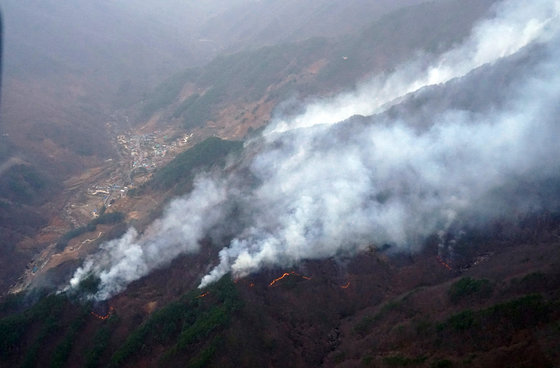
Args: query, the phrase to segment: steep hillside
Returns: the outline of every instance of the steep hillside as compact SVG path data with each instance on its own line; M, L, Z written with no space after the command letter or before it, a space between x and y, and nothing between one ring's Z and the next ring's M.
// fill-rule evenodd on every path
M211 136L240 139L260 128L269 120L274 106L289 97L328 94L347 87L371 71L380 70L401 59L389 56L404 54L410 43L392 47L393 41L368 36L367 25L386 22L385 14L420 1L335 3L320 1L301 3L256 2L247 8L247 1L227 2L217 0L203 3L176 2L177 12L170 12L149 2L133 8L112 2L73 4L8 1L3 4L5 29L3 106L1 131L4 139L12 143L2 145L5 154L1 160L23 160L26 164L13 167L1 178L2 196L9 200L22 199L25 209L5 203L4 249L26 249L16 256L10 251L2 255L3 260L12 259L3 289L14 282L13 270L20 269L66 232L87 225L95 209L75 211L72 206L82 202L87 189L115 176L115 166L123 165L117 136L131 127L138 133L165 129L164 135L174 136L193 132L195 143ZM450 11L451 19L442 12L413 7L418 17L434 12L434 22L457 25L456 12ZM191 65L202 65L173 76L150 93L151 86L163 76ZM460 17L466 23L474 21L484 10L477 4ZM404 15L412 10L403 10L390 15L398 25L409 21ZM450 38L457 41L467 31L458 27L449 32ZM204 65L215 55L227 49L227 53ZM249 7L261 15L247 17ZM425 6L439 8L443 5L435 3ZM363 60L358 66L351 64L356 59ZM290 26L277 20L290 19ZM132 207L124 212L140 213ZM333 37L308 39L318 35ZM380 56L372 61L373 53Z
M0 247L2 256L0 256L0 289L5 290L13 284L30 259L32 255L17 249L16 245L26 238L32 236L48 223L45 213L37 208L43 205L54 195L60 191L54 179L48 174L21 158L14 146L6 137L0 137L0 144L0 200Z
M197 140L212 135L239 139L261 127L270 119L274 105L294 95L303 100L308 96L332 94L359 80L367 74L382 70L404 60L421 49L444 50L465 37L471 24L486 11L493 2L481 0L460 13L461 1L450 1L427 3L398 10L376 21L354 36L347 36L342 40L318 38L300 42L276 45L219 57L203 67L186 71L169 79L148 95L146 101L130 110L130 116L136 114L140 132L169 127L169 135L194 132ZM10 138L19 135L23 141L32 139L38 149L43 145L49 149L36 160L49 162L42 167L56 167L57 172L64 173L99 161L89 159L91 153L98 157L110 141L106 135L114 131L100 130L93 121L64 128L59 127L60 119L52 118L58 123L41 123L25 134L25 129L18 129ZM165 203L169 184L162 184L181 170L172 169L174 163L155 174L149 194L136 195L134 190L130 192L133 196L114 204L117 210L128 214L132 223L147 224L161 211L163 204L153 207L153 201ZM48 231L32 240L28 238L25 247L34 249L36 259L46 259L52 255L53 249L44 253L41 249L70 231L85 226L91 219L66 215L68 210L82 194L73 189L64 193L63 197L73 196L66 204L58 204L50 209L62 212L60 216L54 217L48 225L43 222L34 223L48 226ZM98 244L107 237L89 233L75 239L90 245ZM396 29L410 29L406 32L392 32L387 29L390 25ZM31 255L27 253L18 266L28 262ZM16 249L12 235L9 248ZM115 150L114 144L107 147L108 152ZM45 199L49 197L48 191L40 195ZM64 227L60 221L73 221ZM85 254L75 252L71 259ZM38 266L35 261L29 268L33 270ZM436 47L434 39L441 40ZM18 237L16 243L20 243L22 238ZM94 184L85 182L82 186ZM76 182L84 181L78 177ZM149 119L146 125L141 123ZM34 231L25 236L32 236ZM55 113L63 114L64 110Z
M526 225L500 224L516 236L485 236L484 242L476 242L476 254L461 268L450 268L437 258L435 244L419 255L390 256L376 248L353 259L337 259L304 263L294 270L272 269L234 281L228 277L207 289L193 290L203 256L180 258L169 267L131 285L128 291L102 305L78 302L78 295L71 294L47 297L29 308L25 298L11 297L0 306L1 361L5 364L34 366L38 361L53 366L185 366L294 366L467 367L503 366L520 367L535 364L546 366L558 364L558 337L560 280L557 270L560 260L556 235L560 229L557 216L545 215L532 218ZM96 286L83 283L82 292L91 291Z
M146 125L141 125L138 130L145 133L155 129L168 129L159 135L172 137L191 132L198 141L210 135L239 139L263 126L270 116L273 106L293 94L300 94L301 98L330 91L334 93L368 72L384 68L386 64L375 62L355 65L343 71L338 63L341 55L367 59L366 55L382 55L381 59L398 63L399 59L416 52L411 46L411 41L402 41L414 35L417 48L428 47L422 40L428 40L432 28L424 27L421 31L391 36L395 39L368 38L379 25L376 21L372 26L353 38L342 41L323 39L313 39L297 43L266 47L217 58L203 68L189 70L163 83L139 109L139 121L145 121L149 116L155 115ZM191 187L192 174L207 166L206 160L209 156L211 164L216 155L221 156L237 148L212 144L220 140L209 140L178 156L165 167L160 168L153 173L149 182L131 189L127 198L116 197L112 208L128 215L128 221L142 229L160 214L171 193L186 193ZM469 16L450 11L460 6L459 2L430 3L404 9L378 21L385 25L390 19L398 25L408 24L415 16L424 20L426 13L433 14L429 20L447 25L457 23L457 27L442 43L442 48L449 47L463 38L467 32L467 18L472 24L492 2L482 1L470 9ZM62 257L55 262L48 263L48 258L63 250L52 247L37 255L33 265L42 264L40 273L27 272L23 286L35 278L42 279L41 275L64 264L73 265L77 258L95 250L95 245L107 239L107 235L89 232L76 237ZM87 225L91 219L83 219L61 232L51 233L50 237L58 237ZM146 175L147 170L140 167L124 174L131 178L136 175ZM81 206L91 212L92 200ZM347 81L337 78L346 72ZM130 156L130 164L134 165L136 156ZM57 271L53 272L66 275L67 269ZM399 57L391 59L391 55L401 53ZM75 194L74 207L80 194ZM67 206L64 212L73 210ZM124 181L122 186L131 185ZM455 21L458 16L462 21Z
M131 125L114 140L115 159L65 183L66 204L51 204L62 211L45 224L31 216L20 224L22 234L39 225L43 230L10 250L35 249L37 253L12 293L0 298L0 365L34 367L440 367L553 367L560 364L560 215L558 121L560 35L558 2L525 3L516 0L500 10L492 7L493 1L448 0L425 3L395 10L352 35L336 38L314 38L231 53L167 79L141 102L120 113ZM0 204L9 211L37 204L52 190L47 175L16 159L6 171L5 198ZM284 12L278 2L258 1L252 5ZM499 14L468 35L477 18ZM506 28L526 37L502 37ZM326 11L324 1L310 4Z

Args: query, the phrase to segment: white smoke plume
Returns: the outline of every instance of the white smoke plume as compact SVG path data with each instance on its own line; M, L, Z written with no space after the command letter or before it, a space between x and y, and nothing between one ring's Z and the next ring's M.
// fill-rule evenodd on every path
M492 195L508 197L507 186L513 181L539 181L558 177L560 173L559 115L560 109L560 62L540 66L538 79L534 76L520 85L516 96L508 101L509 109L488 114L475 114L463 111L448 111L433 116L432 125L425 129L412 127L402 121L384 120L365 125L346 122L338 130L327 127L307 128L277 139L276 146L258 156L251 165L252 173L263 182L252 194L250 202L254 212L253 223L220 254L220 264L202 280L201 287L218 279L229 271L238 276L244 276L266 265L294 264L300 260L322 258L355 251L372 243L389 243L412 250L421 244L421 240L452 222L468 217L485 217L514 210L522 210L537 203L522 204L520 198L492 198ZM501 201L512 200L511 207Z
M400 67L393 74L377 76L353 91L336 96L328 101L320 100L307 106L301 115L287 119L277 119L264 134L280 133L288 130L322 124L334 124L345 120L354 115L369 116L376 113L398 98L427 86L444 83L462 76L483 65L493 63L501 58L512 55L532 42L546 42L559 26L560 5L558 1L540 0L528 2L520 0L500 2L496 10L496 17L479 23L465 42L438 57L436 61L426 65L426 60L420 58Z
M315 259L358 250L372 243L392 243L408 248L418 246L421 239L453 221L461 213L485 210L496 203L488 203L481 209L476 208L493 191L498 190L513 180L558 176L560 149L555 141L559 133L557 113L560 97L558 52L549 57L552 65L544 63L539 71L541 79L528 78L510 98L509 109L479 116L465 111L448 111L433 116L432 127L421 132L404 122L391 120L365 126L341 127L338 131L330 126L356 114L372 115L397 98L426 86L444 83L467 74L477 68L514 54L531 43L550 43L557 34L560 23L560 1L543 1L534 2L506 1L497 8L497 17L481 23L463 44L445 54L434 64L422 70L413 62L387 77L375 79L357 91L308 106L302 115L286 120L280 119L265 132L269 147L251 163L251 172L263 182L251 195L253 222L220 253L220 264L201 280L201 288L230 272L237 276L244 276L266 265L292 264L304 259Z
M214 224L223 221L222 214L220 207L226 198L226 191L219 181L204 177L198 177L194 185L194 189L188 197L172 201L161 218L152 223L141 237L134 228L129 229L127 233L119 239L112 240L102 245L98 253L86 260L83 266L76 271L70 282L70 287L76 287L82 279L91 274L99 276L101 283L96 298L102 301L122 290L132 281L136 280L145 275L155 268L166 264L181 254L199 251L199 241Z
M219 264L201 280L201 288L230 272L241 277L269 265L289 265L305 259L315 259L353 253L371 244L391 243L402 249L415 250L425 237L457 221L496 216L506 211L523 210L539 204L528 198L514 198L508 188L512 182L536 182L559 177L560 138L560 41L558 36L560 0L540 0L529 2L513 0L501 3L496 9L496 17L480 23L467 40L428 65L421 61L409 63L390 75L376 78L353 93L310 104L302 115L274 121L262 139L247 145L246 150L251 152L240 165L246 171L217 180L208 177L198 180L192 193L171 203L163 218L157 221L141 236L131 229L123 238L104 244L101 252L89 259L76 272L71 282L72 287L91 272L101 276L101 288L96 298L104 299L121 290L130 282L165 264L181 253L198 251L200 238L221 229L234 239L219 254ZM457 88L468 87L476 94L478 87L486 86L490 108L467 110L447 107L429 114L429 121L408 121L406 117L382 113L398 98L406 110L406 95L428 85L443 84L454 80ZM519 64L515 82L505 91L490 89L482 69L511 68ZM355 118L336 124L356 114L367 116L380 113L370 118ZM492 98L499 95L502 103L492 106ZM232 206L237 212L234 218L226 216ZM429 100L431 90L417 91ZM517 56L517 64L506 61Z

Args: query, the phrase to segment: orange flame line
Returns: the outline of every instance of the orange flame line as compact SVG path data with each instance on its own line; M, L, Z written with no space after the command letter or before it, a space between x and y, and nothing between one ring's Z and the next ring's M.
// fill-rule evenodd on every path
M350 285L350 281L348 281L347 284L340 286L342 289L347 289Z
M437 256L436 257L437 259L440 264L444 266L444 267L450 271L454 270L452 268L452 267L441 259L441 257Z
M288 276L292 275L301 277L302 278L306 280L310 280L312 278L307 276L301 275L293 271L290 272L289 273L287 272L283 273L283 275L275 279L271 282L269 283L269 287L272 287L274 284Z
M201 298L206 297L209 293L210 292L205 292L196 297L197 298Z
M283 275L282 276L275 279L271 282L269 283L269 287L273 286L275 283L290 275L290 273L283 273Z

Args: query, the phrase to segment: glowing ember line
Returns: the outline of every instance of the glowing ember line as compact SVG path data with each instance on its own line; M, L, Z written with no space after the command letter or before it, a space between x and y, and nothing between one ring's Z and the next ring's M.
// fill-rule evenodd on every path
M447 263L444 261L443 260L441 257L437 256L436 257L436 258L440 264L444 266L444 267L450 271L452 271L453 270L451 266Z
M275 279L271 282L269 283L269 287L273 286L275 283L290 275L290 273L285 273L280 277Z
M210 292L205 292L196 297L197 298L201 298L206 297L209 293Z
M306 280L310 280L312 278L307 276L301 275L293 271L290 272L289 273L287 272L283 273L283 275L275 279L271 282L269 283L269 287L272 287L274 284L288 276L292 275L294 276L298 276Z
M105 315L100 315L92 311L91 310L90 314L97 318L101 320L107 320L114 312L114 308L112 305L109 309L108 313Z
M348 281L347 284L340 286L342 289L347 289L350 285L350 281Z

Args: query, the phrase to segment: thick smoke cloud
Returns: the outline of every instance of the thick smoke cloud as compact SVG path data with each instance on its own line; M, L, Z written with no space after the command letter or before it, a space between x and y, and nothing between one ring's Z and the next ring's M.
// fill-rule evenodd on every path
M345 123L336 128L321 126L294 131L276 138L273 148L261 153L251 165L251 172L263 182L252 194L250 202L254 213L253 223L220 254L220 264L202 280L202 287L229 272L242 276L257 270L264 265L292 264L302 259L323 258L346 252L353 252L372 243L391 243L408 250L414 250L425 237L456 222L467 222L472 218L489 218L507 213L532 209L541 204L533 201L525 203L507 188L512 181L537 183L558 177L560 170L560 155L558 114L560 110L560 79L557 72L560 63L542 64L528 76L508 102L506 110L482 114L465 111L447 111L434 115L428 128L411 127L407 122L377 117L372 124ZM550 58L558 60L559 54L555 52Z
M174 201L163 218L157 221L141 237L132 229L123 238L104 244L102 252L88 260L75 274L70 284L75 285L91 271L101 277L101 289L96 297L103 299L121 290L129 283L184 252L197 251L200 238L209 235L217 239L233 239L219 254L219 264L201 280L201 288L230 272L241 277L268 265L290 265L304 259L314 259L354 253L371 244L392 243L399 249L414 251L430 234L458 223L465 224L544 205L531 197L511 191L512 183L533 183L535 192L539 190L538 183L558 178L560 170L559 120L560 102L560 39L558 35L560 1L542 0L529 3L514 0L504 2L496 8L496 17L481 23L466 41L430 64L422 60L404 66L391 75L377 78L352 93L309 105L300 116L276 120L267 130L264 137L248 144L246 157L239 165L244 172L219 179L199 178L194 191L185 198ZM408 120L407 115L387 111L393 105L406 110L411 97L422 95L426 102L440 90L447 90L452 79L455 88L487 92L485 108L437 108L421 122ZM484 74L515 67L515 81L505 90L488 86L493 80ZM409 93L434 84L442 85L424 89L407 97ZM374 115L368 118L351 116L357 114ZM237 216L228 216L234 207ZM492 106L493 99L501 101Z

